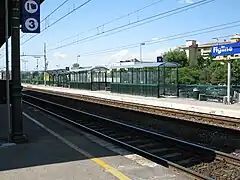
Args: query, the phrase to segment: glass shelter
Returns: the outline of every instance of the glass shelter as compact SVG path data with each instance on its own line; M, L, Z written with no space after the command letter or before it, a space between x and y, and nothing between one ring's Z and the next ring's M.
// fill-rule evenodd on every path
M160 62L156 63L141 63L133 65L120 66L112 68L112 76L111 91L115 93L129 94L133 95L148 96L152 97L169 96L178 96L178 69L179 65L176 63L170 62Z

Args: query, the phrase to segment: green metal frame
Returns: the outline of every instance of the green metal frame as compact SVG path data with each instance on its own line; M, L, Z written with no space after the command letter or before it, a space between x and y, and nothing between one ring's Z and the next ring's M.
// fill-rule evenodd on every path
M178 74L178 66L174 67L156 66L158 67L136 68L132 68L126 69L128 68L114 69L112 71L112 75L111 92L115 93L126 94L145 96L154 97L158 97L167 95L168 96L179 96ZM172 77L175 72L175 78Z
M109 82L107 82L107 70L109 69L105 68L102 72L102 68L104 67L96 67L86 70L75 71L69 72L69 73L71 77L70 80L70 88L83 89L95 91L100 90L105 90L106 87L109 86Z

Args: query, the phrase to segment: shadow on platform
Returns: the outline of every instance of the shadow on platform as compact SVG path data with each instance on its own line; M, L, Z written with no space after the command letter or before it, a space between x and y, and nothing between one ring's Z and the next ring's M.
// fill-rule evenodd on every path
M19 144L14 146L4 147L0 148L0 171L37 166L54 164L75 161L85 160L89 158L76 151L62 142L51 134L46 131L29 120L24 117L24 130L27 134L29 142L24 144ZM95 157L101 157L116 156L117 154L89 140L81 135L81 134L75 137L73 133L64 129L64 138L68 139L70 138L72 142L85 151L91 154ZM2 120L1 122L0 128L1 136L6 126L3 126ZM1 147L1 140L0 145Z
M89 158L73 149L39 126L38 126L33 122L25 117L24 118L24 132L27 132L29 142L24 144L20 144L13 146L0 148L0 171L10 170L29 167L45 165L56 164L68 162L80 161L84 160L88 160ZM52 120L50 116L39 111L33 108L25 107L24 112L35 118L40 122L50 129L63 137L73 144L89 154L93 155L94 158L98 158L116 156L120 155L88 139L83 133L74 131ZM0 128L0 132L4 132L7 126L1 120ZM216 155L212 154L211 157L207 158L206 157L207 161L213 161ZM194 166L195 164L199 164L199 162L193 162L193 164L189 162L189 166ZM165 163L161 163L163 166L168 167L168 165L165 161ZM186 157L181 157L183 161Z

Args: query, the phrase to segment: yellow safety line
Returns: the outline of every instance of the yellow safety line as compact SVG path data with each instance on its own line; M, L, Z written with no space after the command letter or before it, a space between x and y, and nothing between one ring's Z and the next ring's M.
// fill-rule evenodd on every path
M73 149L82 154L103 168L114 176L121 180L130 180L130 178L129 178L119 171L102 160L98 158L95 158L94 156L87 152L81 149L77 146L72 143L63 137L45 126L33 118L31 117L27 114L23 112L23 115L30 120L35 123L42 128L47 131L60 140L64 143L66 144Z

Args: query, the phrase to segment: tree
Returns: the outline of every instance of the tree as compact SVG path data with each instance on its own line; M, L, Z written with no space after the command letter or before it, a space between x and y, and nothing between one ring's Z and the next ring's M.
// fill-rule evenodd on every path
M220 61L214 61L210 64L209 69L212 73L211 74L210 82L213 84L217 84L221 83L225 84L227 80L227 67L226 63L224 63Z
M171 50L167 52L164 53L163 56L164 61L170 62L174 62L179 63L182 67L186 67L188 64L188 62L186 54L184 51L181 51L176 49L176 50L171 51L173 50Z
M227 77L226 68L219 68L214 71L213 72L211 76L211 83L216 85L221 83L222 84L226 84L227 80Z
M179 83L182 84L199 84L197 83L206 84L210 83L213 84L226 84L227 82L227 63L222 61L213 60L213 59L210 54L209 57L205 57L199 56L197 58L197 65L192 65L188 62L186 54L184 51L176 50L172 50L174 51L165 52L163 56L164 61L171 62L176 62L180 64L181 66L179 69ZM232 62L232 84L239 85L240 83L240 61L237 61L237 60Z
M197 58L198 66L201 70L201 68L209 67L209 66L212 62L213 61L211 56L205 58L202 56L198 56Z
M240 83L240 61L239 60L235 60L234 62L233 60L232 67L232 84L239 85Z
M199 82L200 70L186 67L181 67L183 68L179 68L179 83L182 84L198 84Z
M212 72L209 67L206 67L201 70L200 71L200 77L199 77L201 85L202 84L206 84L211 82L211 76Z
M41 73L39 77L39 80L43 81L44 79L44 73Z
M32 75L34 79L35 78L39 76L39 72L38 71L34 71Z

